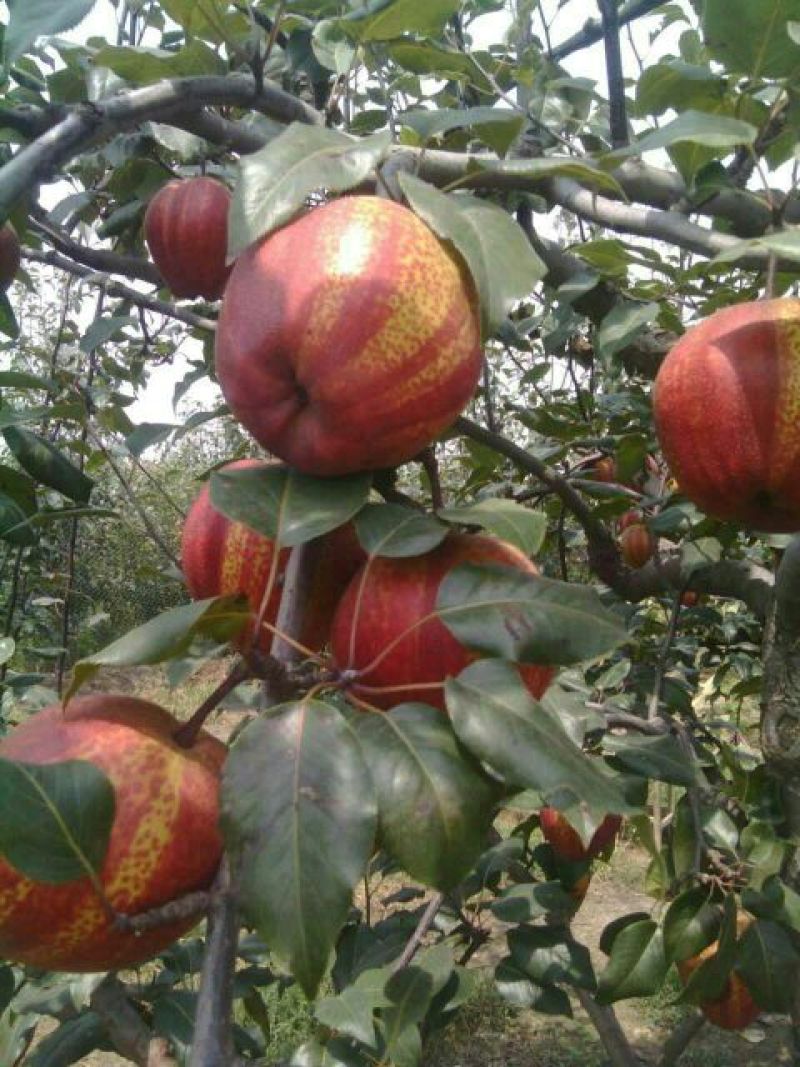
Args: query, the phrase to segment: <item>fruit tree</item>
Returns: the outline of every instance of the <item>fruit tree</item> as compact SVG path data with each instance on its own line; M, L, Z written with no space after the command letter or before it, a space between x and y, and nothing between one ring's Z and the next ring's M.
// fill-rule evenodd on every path
M147 1066L238 1067L245 1063L402 1067L430 1062L435 1035L459 1026L480 982L516 1010L587 1019L604 1063L672 1067L693 1041L767 1040L770 1061L800 1061L800 517L800 0L90 0L7 0L2 39L0 209L0 1064L74 1064L96 1049ZM582 923L615 850L624 850L647 905L617 909L593 940ZM631 999L672 1002L680 1022L646 1046L625 1022ZM303 1002L304 1033L276 1052L274 1011L284 994ZM163 687L155 703L139 691L147 668Z

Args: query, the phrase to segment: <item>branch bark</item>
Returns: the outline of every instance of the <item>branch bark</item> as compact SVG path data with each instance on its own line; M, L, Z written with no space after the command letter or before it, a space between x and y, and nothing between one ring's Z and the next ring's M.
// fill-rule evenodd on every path
M620 24L617 0L598 0L601 18L606 64L610 114L610 133L612 148L620 148L628 144L628 132L624 80L619 37Z
M592 19L585 23L583 29L551 50L550 58L555 61L559 61L600 41L603 36L603 28L600 22ZM618 21L620 27L649 14L666 4L667 0L631 0L619 10Z

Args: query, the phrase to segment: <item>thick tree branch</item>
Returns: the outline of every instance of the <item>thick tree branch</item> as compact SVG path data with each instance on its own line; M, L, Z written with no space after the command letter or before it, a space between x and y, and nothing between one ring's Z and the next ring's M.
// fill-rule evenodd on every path
M109 275L98 272L75 262L55 251L41 251L23 247L22 254L23 260L46 264L74 275L91 284L101 286L108 295L131 302L135 305L182 322L192 327L214 332L216 328L216 321L209 318L146 295L113 279Z
M611 1067L639 1067L640 1061L630 1044L611 1006L600 1005L588 991L576 987L575 993L581 1005L586 1012L595 1028L608 1055Z
M224 76L204 76L176 78L115 95L97 103L76 105L66 116L15 155L0 171L0 217L6 217L19 198L38 182L52 179L63 165L88 147L147 120L169 121L178 116L190 114L207 105L226 105L257 110L281 122L320 123L320 113L268 81L258 88L252 76L237 73Z

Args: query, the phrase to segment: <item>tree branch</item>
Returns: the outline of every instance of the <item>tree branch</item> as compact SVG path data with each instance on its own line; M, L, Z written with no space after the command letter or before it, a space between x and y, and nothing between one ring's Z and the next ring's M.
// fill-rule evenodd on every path
M639 1060L630 1044L611 1007L598 1004L588 991L576 987L575 992L578 999L594 1026L608 1055L611 1067L639 1067Z
M273 83L267 82L257 89L253 76L237 73L224 76L205 75L172 79L118 94L96 103L76 105L67 115L18 152L0 171L0 217L6 217L17 201L33 184L53 178L64 164L91 145L107 139L121 130L132 128L145 120L170 121L178 116L190 114L207 105L227 105L257 110L280 122L298 121L313 124L320 123L320 113Z
M617 0L597 0L601 16L607 75L610 115L610 134L612 147L616 149L628 145L628 131L626 107L624 77L621 57L619 35L620 24Z
M22 254L23 260L45 264L64 271L82 279L89 284L101 286L109 296L121 299L161 315L183 322L191 327L211 331L216 331L216 322L212 319L146 295L111 278L110 275L101 273L77 263L55 251L41 251L23 247Z
M603 36L603 27L599 21L592 19L585 23L583 29L551 50L549 58L555 61L559 61L574 53L590 46L601 40ZM619 9L618 22L620 27L651 13L660 7L665 6L667 0L631 0Z
M120 1054L140 1067L177 1067L177 1061L170 1055L168 1042L162 1038L154 1038L149 1028L126 995L125 987L114 974L109 974L91 995L90 1004L104 1024L113 1044Z
M87 247L72 239L64 232L41 217L34 215L29 219L29 227L43 236L55 248L73 260L97 271L109 274L121 274L127 277L142 280L162 288L166 284L153 263L140 257L123 255L107 250Z

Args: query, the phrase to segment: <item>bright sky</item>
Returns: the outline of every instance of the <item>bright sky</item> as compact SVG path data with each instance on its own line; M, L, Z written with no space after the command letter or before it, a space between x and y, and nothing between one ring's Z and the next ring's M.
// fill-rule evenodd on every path
M172 407L172 396L175 385L187 372L186 356L179 353L171 366L162 366L153 371L146 389L127 411L135 422L178 422ZM114 43L116 36L116 20L110 0L98 0L94 9L81 25L64 36L79 42L96 35ZM554 46L580 30L588 18L597 17L597 6L584 0L574 0L559 11L551 27L551 39ZM594 79L598 84L598 92L605 94L605 66L602 42L567 58L563 64L572 76ZM501 12L484 16L472 24L470 32L479 47L500 39L507 17ZM645 66L655 58L648 41L658 14L633 23L632 29L637 48ZM213 406L221 400L219 392L206 380L197 384L187 395L188 402L205 408ZM630 45L627 29L621 33L624 70L628 76L635 77L639 71ZM677 24L659 39L656 45L658 56L675 49L678 36L686 26ZM45 197L45 204L55 203L65 192L63 185L52 189L52 196ZM192 341L182 347L191 354ZM545 3L545 8L552 10L554 3Z

